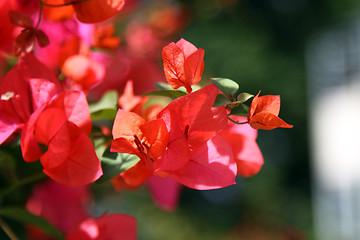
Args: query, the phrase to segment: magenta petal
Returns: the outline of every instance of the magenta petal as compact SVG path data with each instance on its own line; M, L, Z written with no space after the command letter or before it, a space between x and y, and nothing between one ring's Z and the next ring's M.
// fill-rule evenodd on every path
M175 172L171 172L170 175L174 179L188 187L200 190L206 190L222 188L234 184L237 171L237 167L235 162L230 144L221 136L217 135L201 146L191 154L190 160L185 167Z
M177 206L179 201L179 197L181 189L181 185L170 177L166 177L166 178L155 176L153 176L148 179L147 184L147 185L154 200L159 206L160 207L165 210L170 211L174 210Z

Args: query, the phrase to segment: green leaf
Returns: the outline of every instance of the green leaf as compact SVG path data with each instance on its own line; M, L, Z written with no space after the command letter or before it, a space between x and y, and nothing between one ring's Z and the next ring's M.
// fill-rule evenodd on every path
M107 148L103 155L101 159L101 163L103 172L103 176L99 179L99 181L103 181L111 179L113 177L118 175L124 171L132 167L140 161L139 157L135 155L123 153L110 152L110 148L111 147Z
M231 115L242 116L247 117L247 112L248 114L249 107L244 104L240 104L236 107L234 107L231 111L229 115Z
M93 113L104 110L105 109L117 109L118 99L119 97L117 92L115 91L110 91L106 93L105 93L103 97L99 101L95 103L89 104L90 112L91 113Z
M155 82L154 84L157 89L162 90L173 90L173 89L168 83L160 82Z
M63 235L52 225L46 220L45 219L38 216L34 215L25 209L18 207L8 207L6 208L1 208L0 211L0 216L6 217L20 222L27 225L31 225L37 227L43 231L46 234L56 239L63 239Z
M237 99L240 103L244 103L245 102L251 98L255 96L254 95L247 93L240 93L237 98Z
M230 99L232 99L234 95L237 91L239 89L239 85L234 81L230 79L224 78L213 78L211 79L215 86L222 92Z
M92 113L91 112L91 117L92 121L99 120L105 120L103 119L110 120L114 120L116 116L117 112L117 109L103 109L103 110Z
M159 90L155 91L145 94L145 96L161 96L168 97L172 99L175 99L186 95L187 93L183 91L177 90L167 90L163 89L165 90Z
M213 107L217 107L225 105L231 103L231 102L226 96L222 94L218 94L216 97Z

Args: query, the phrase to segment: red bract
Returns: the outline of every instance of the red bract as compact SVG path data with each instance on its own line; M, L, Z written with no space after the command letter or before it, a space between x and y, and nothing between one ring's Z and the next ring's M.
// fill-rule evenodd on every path
M99 178L102 174L100 163L96 155L92 142L87 136L90 132L91 128L91 122L88 105L85 96L82 92L74 91L70 91L59 94L50 103L39 108L30 118L25 127L21 136L21 145L23 156L25 161L36 161L39 157L44 169L44 173L58 182L68 186L74 187L84 185L93 182ZM40 150L39 144L47 146L47 150L43 154Z
M157 119L147 122L135 113L119 110L113 128L114 141L112 145L112 151L134 154L138 155L141 160L133 167L122 173L113 180L115 188L120 188L140 185L153 174L160 176L170 176L179 182L189 187L197 189L212 189L227 186L235 183L236 167L231 148L228 142L217 134L227 127L227 115L224 107L213 108L213 103L218 92L215 86L211 85L173 101L158 114ZM150 148L156 146L156 151Z
M84 221L77 226L72 229L67 235L65 239L68 240L106 240L104 239L113 240L119 240L117 239L126 240L136 240L137 233L136 232L136 219L130 216L122 214L105 214L98 218L89 218Z
M135 113L129 112L119 109L114 122L113 131L113 135L114 141L111 146L111 151L116 152L135 154L141 159L135 166L122 173L120 175L129 186L138 186L143 183L146 179L152 175L153 171L152 162L156 161L162 155L165 150L169 140L169 136L164 121L161 119L157 119L147 122L141 117Z
M250 106L248 114L248 121L251 127L255 129L261 129L270 130L278 127L287 128L292 128L293 126L288 124L278 117L280 109L280 96L268 95L263 96L259 97L260 91L254 98Z
M210 85L185 96L178 98L167 105L163 111L171 110L176 113L179 125L182 131L186 136L190 149L195 150L211 138L227 128L227 114L224 107L212 108L216 97L219 92L215 85Z
M187 164L182 168L176 171L168 172L171 177L188 187L200 190L207 190L221 188L234 184L237 170L235 161L234 161L231 147L227 141L221 136L217 135L209 140L198 148L197 150L191 152L190 158Z
M17 130L22 128L32 113L36 110L43 104L50 100L58 92L60 87L59 83L51 71L34 58L32 54L27 54L22 56L15 66L10 70L4 78L0 79L0 93L1 97L0 102L0 145L13 133Z
M85 23L94 23L104 21L115 15L117 13L124 7L125 1L123 0L89 0L85 1L73 4L76 14L78 20ZM74 0L65 0L65 3L69 3L74 2Z
M164 120L170 134L170 139L168 147L162 158L157 162L155 171L157 175L169 175L179 182L189 187L201 190L218 188L227 186L235 183L236 167L231 148L228 142L218 134L227 127L227 116L224 107L212 108L218 90L213 84L197 91L175 100L167 106L159 113L158 117Z
M90 189L88 186L84 186L76 188L71 188L55 182L51 180L47 181L37 185L33 188L32 194L26 204L26 209L35 215L40 216L44 218L63 232L68 232L76 225L88 217L87 210L90 200Z
M204 66L204 49L198 49L192 44L184 39L180 39L177 43L171 43L165 47L164 47L162 52L163 64L166 78L169 84L175 89L184 86L189 94L192 90L191 86L197 84L200 80L203 72Z
M256 142L257 130L253 129L247 124L240 125L238 124L229 123L229 127L223 132L221 134L231 145L234 156L237 166L237 173L242 176L249 177L254 175L259 172L264 162L262 154ZM232 119L239 122L245 122L247 118L238 116L232 116Z

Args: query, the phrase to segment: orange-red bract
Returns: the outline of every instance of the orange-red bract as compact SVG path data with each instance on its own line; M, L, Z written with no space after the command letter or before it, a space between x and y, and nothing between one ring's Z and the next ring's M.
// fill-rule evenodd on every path
M173 42L163 48L162 54L164 70L166 79L171 86L175 89L184 86L189 94L192 90L191 86L197 84L200 80L203 72L204 66L204 49L198 49L192 44L184 39L181 39L176 43Z
M157 119L150 121L146 121L141 117L135 113L126 111L119 109L114 122L113 131L113 135L114 141L111 146L111 151L116 152L135 154L140 158L140 161L133 167L121 173L119 177L118 181L123 181L130 186L136 187L140 185L153 174L153 165L152 161L156 161L163 153L168 145L169 137L164 121L161 119Z
M78 20L85 23L95 23L107 20L108 19L113 16L121 10L125 4L125 0L89 0L74 4L73 4L76 14ZM70 3L74 0L65 0L66 3Z
M292 128L293 126L288 124L278 117L280 109L280 96L268 95L263 96L259 97L260 91L254 98L250 106L248 114L248 121L251 127L255 129L259 129L270 130L278 127L287 128Z

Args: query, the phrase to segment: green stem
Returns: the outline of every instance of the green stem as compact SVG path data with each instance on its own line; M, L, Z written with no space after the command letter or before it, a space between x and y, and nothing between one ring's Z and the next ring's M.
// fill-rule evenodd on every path
M50 4L46 3L42 0L38 0L41 5L49 7L59 7L72 5L80 3L87 1L89 0L76 0L69 2L61 4Z
M11 240L19 240L19 239L7 224L0 218L0 226L3 230L8 236Z
M249 121L243 122L239 122L232 119L228 116L228 119L232 122L236 124L247 124L248 122Z
M0 198L1 198L16 189L27 184L34 182L46 177L46 176L43 172L36 174L17 181L13 183L13 184L6 188L1 192L0 193Z

